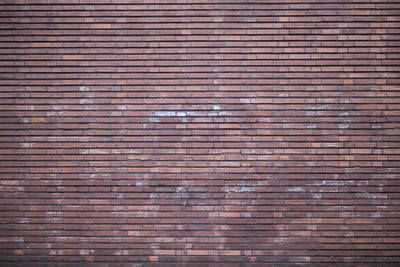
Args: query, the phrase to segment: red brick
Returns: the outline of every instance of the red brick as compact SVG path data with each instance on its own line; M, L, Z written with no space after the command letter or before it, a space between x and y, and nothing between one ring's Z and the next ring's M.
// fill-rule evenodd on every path
M189 264L195 266L291 265L295 264L394 265L398 262L399 199L399 142L398 15L399 3L361 1L335 2L286 0L273 3L258 1L198 1L188 0L126 1L53 0L47 1L26 0L22 1L4 1L0 15L0 70L2 82L0 86L0 220L0 262L4 265L47 265L124 266L129 262L166 266Z

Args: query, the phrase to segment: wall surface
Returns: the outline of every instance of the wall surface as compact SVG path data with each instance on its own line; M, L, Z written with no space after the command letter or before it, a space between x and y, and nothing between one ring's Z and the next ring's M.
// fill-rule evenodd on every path
M284 0L280 1L246 0L155 0L149 1L107 0L3 0L0 4L0 266L56 266L112 266L183 266L238 266L284 264L355 266L395 266L400 260L400 90L399 67L400 1Z

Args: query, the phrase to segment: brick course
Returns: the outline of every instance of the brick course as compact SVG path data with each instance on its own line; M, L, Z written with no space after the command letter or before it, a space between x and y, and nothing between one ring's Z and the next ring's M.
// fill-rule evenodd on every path
M3 0L0 6L0 266L269 266L275 265L396 266L400 259L400 148L399 144L400 112L399 65L400 1L354 0L350 1L316 0L247 1L243 0L157 0L145 1L111 0Z

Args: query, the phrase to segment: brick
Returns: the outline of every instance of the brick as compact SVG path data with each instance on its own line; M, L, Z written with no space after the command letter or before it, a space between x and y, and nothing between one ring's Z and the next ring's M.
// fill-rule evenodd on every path
M0 89L0 263L5 266L21 265L100 266L152 265L157 266L232 266L255 265L263 266L303 264L310 265L333 264L355 266L366 264L396 266L398 255L399 142L398 15L399 3L388 3L381 0L336 2L285 0L275 3L232 1L183 1L175 0L129 1L47 0L4 1L0 15L0 70L2 82Z

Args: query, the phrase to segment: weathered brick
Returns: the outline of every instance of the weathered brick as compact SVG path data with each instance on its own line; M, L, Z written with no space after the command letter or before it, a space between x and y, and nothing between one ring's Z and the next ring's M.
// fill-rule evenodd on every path
M1 75L0 104L0 261L2 266L140 266L148 264L156 266L240 266L311 265L336 264L349 266L370 265L396 266L399 261L399 137L398 44L399 3L379 0L353 1L284 0L273 3L263 1L173 0L136 1L40 0L2 1L0 13L0 71Z

